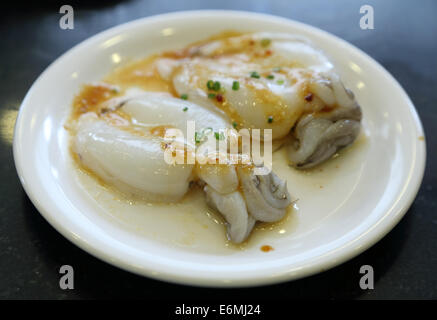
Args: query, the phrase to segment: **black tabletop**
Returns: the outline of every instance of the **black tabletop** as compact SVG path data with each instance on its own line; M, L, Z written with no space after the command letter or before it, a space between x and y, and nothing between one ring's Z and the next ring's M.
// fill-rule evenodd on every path
M190 0L178 1L147 0L143 1L67 1L74 9L74 30L62 30L59 25L61 3L54 1L39 1L29 4L15 1L16 7L1 9L0 29L2 37L0 55L0 274L0 299L75 299L108 298L201 299L218 300L224 299L251 298L314 298L339 299L437 298L437 169L436 157L437 129L437 1L419 1L281 0L222 0L218 1ZM366 52L380 63L400 82L415 104L425 129L427 148L427 165L424 179L417 197L408 212L398 225L376 245L354 259L326 272L300 280L265 287L244 289L210 289L175 285L134 275L104 263L78 248L63 237L48 224L31 203L22 188L14 166L11 144L13 127L20 104L26 93L39 74L60 55L81 41L107 28L138 18L167 12L194 9L229 9L262 12L290 18L321 28L346 40ZM62 290L59 285L59 268L65 264L74 266L74 290ZM359 285L361 265L371 265L374 270L375 281L373 290L362 290ZM360 26L360 7L369 3L374 9L374 29L362 30Z

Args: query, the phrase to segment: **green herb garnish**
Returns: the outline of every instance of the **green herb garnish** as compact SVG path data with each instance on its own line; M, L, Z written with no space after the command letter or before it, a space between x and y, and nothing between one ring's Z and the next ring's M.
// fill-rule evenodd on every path
M219 81L215 81L213 85L213 90L215 91L219 91L221 87L221 85Z
M277 84L281 85L284 84L284 80L282 79L278 80L277 79Z
M223 132L216 132L214 133L216 140L223 140L225 138Z
M237 128L238 124L238 123L234 121L232 124L234 128Z
M255 71L253 71L250 76L253 78L255 78L259 79L260 77L259 73Z
M217 96L216 95L215 93L209 93L208 96L208 98L213 99Z
M261 40L261 46L266 47L270 45L271 41L271 39L265 38Z
M273 122L273 118L274 117L270 116L268 118L268 123L272 123Z
M195 142L198 143L201 141L200 136L201 135L197 132L195 132Z
M232 90L236 91L239 90L240 86L239 82L237 81L233 81Z
M188 107L184 107L183 110L185 113L188 109Z
M266 76L266 78L272 80L270 79L274 79L274 75L270 74L271 75Z
M182 94L180 97L181 99L186 100L188 99L188 95L186 94Z
M207 83L207 87L209 90L213 90L214 82L213 80L208 80Z
M208 80L207 83L207 87L209 90L218 91L221 89L221 83L218 81Z

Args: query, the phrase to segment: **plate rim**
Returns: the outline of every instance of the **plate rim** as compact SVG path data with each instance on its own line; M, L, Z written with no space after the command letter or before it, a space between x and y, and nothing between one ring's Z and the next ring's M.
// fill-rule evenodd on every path
M426 161L426 143L422 143L423 147L416 142L415 168L413 177L408 183L408 192L400 199L401 207L395 212L390 212L391 220L386 219L388 215L384 216L384 221L366 235L367 240L358 248L348 247L342 250L342 254L330 254L328 259L302 267L300 272L292 273L285 271L278 275L272 276L256 277L252 276L241 280L236 279L230 282L225 281L221 278L206 278L193 275L179 274L175 272L164 272L155 274L153 269L128 263L119 258L107 253L100 247L94 246L85 239L78 237L70 230L58 222L47 206L40 202L29 182L23 173L24 162L19 148L21 140L19 132L23 124L22 120L25 107L39 81L57 64L67 57L73 55L79 50L92 42L97 42L111 34L121 32L127 29L134 28L138 25L168 18L187 18L206 14L221 15L249 16L255 19L274 21L291 24L322 35L332 41L341 43L351 50L366 58L395 85L408 104L413 123L418 133L425 137L424 130L415 106L401 85L387 70L374 59L360 49L344 40L330 33L316 27L295 20L269 14L235 10L191 10L165 13L141 18L126 22L115 26L98 33L80 42L68 50L51 63L38 77L27 92L20 106L14 129L13 148L14 163L21 183L30 200L47 222L68 240L86 252L103 261L117 267L139 275L172 283L209 287L247 287L271 284L303 278L335 267L355 257L375 244L393 229L409 209L415 198L422 183Z

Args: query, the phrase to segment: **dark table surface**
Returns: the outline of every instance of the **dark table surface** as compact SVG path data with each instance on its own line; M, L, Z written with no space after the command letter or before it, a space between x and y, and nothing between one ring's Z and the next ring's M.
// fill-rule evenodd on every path
M52 299L131 298L179 299L202 298L215 300L245 298L311 298L342 299L437 298L437 171L436 155L437 137L437 1L352 1L228 0L213 1L197 0L171 1L157 0L108 2L65 1L75 9L75 30L59 29L60 5L55 1L38 1L29 5L15 0L16 7L1 9L0 27L2 38L0 56L0 291L0 299ZM415 104L425 129L427 140L427 164L424 180L416 199L405 217L385 238L364 253L342 265L320 274L300 280L266 287L245 289L211 289L174 285L137 276L111 266L91 256L68 241L52 228L36 210L21 187L14 165L11 145L13 125L21 102L30 86L44 69L60 55L81 41L105 29L130 20L166 12L194 9L232 9L268 13L301 21L328 31L348 41L366 52L380 63L400 82ZM73 265L75 272L75 289L64 291L59 288L59 267L65 264ZM372 265L375 273L375 290L362 291L359 286L359 268L363 265ZM360 6L370 4L374 7L375 30L359 29Z

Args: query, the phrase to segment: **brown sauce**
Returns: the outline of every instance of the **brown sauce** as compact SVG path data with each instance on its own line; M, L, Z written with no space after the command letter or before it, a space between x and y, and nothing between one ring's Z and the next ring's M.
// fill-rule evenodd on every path
M260 250L264 252L269 252L274 250L274 248L272 246L268 245L264 245L260 247Z

